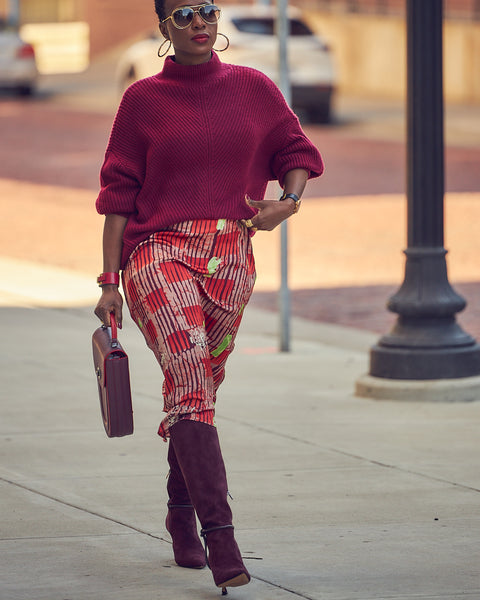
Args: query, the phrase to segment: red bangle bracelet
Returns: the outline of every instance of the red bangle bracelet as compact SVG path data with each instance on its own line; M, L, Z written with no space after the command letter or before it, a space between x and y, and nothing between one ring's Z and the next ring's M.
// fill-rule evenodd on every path
M108 273L103 273L98 276L97 281L98 285L101 287L104 285L108 285L112 284L118 286L120 282L120 278L118 273L114 272L106 272Z

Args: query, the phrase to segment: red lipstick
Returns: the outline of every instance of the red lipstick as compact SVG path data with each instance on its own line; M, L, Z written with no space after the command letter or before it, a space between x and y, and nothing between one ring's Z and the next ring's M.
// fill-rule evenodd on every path
M192 40L198 43L203 43L208 41L209 40L209 36L206 34L199 34L191 38Z

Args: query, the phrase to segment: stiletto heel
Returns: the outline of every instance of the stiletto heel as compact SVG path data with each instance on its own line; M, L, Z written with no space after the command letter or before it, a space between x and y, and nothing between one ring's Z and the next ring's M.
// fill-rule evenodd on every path
M238 546L233 536L234 525L224 525L201 530L200 536L204 539L206 564L212 571L216 585L222 589L222 595L227 595L227 587L237 587L248 584L250 580L250 576L243 563ZM213 532L220 532L220 531L230 530L230 535L224 536L221 540L211 543L213 550L210 550L210 556L207 551L207 535ZM213 553L213 568L211 565L210 557ZM221 581L218 580L221 574Z

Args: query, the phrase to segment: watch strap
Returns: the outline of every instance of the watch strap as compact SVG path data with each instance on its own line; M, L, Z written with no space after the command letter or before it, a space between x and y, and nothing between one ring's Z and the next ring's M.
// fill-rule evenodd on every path
M289 198L293 199L295 203L294 211L293 214L295 214L299 211L300 205L301 202L299 197L296 194L292 193L286 193L284 192L280 198L280 201L283 201Z

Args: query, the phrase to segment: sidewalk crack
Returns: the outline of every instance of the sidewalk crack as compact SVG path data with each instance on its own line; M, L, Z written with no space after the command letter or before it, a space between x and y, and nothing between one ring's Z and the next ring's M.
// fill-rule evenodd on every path
M128 529L131 531L144 535L154 539L169 543L171 543L169 540L124 522L120 520L75 504L61 499L49 494L40 491L23 484L1 477L0 476L0 481L52 501L62 505L110 522L119 525Z

